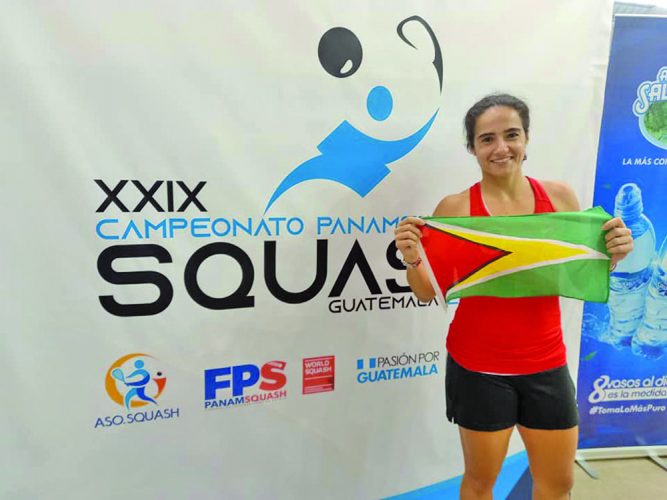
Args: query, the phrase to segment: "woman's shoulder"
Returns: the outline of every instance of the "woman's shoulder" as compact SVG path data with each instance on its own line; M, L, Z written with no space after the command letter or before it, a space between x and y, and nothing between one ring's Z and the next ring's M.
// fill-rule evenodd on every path
M433 212L433 216L440 217L447 217L466 216L470 215L470 203L469 188L461 192L445 196L438 204Z
M539 180L540 183L549 197L556 211L576 211L580 210L579 202L575 192L571 186L565 182L553 180Z

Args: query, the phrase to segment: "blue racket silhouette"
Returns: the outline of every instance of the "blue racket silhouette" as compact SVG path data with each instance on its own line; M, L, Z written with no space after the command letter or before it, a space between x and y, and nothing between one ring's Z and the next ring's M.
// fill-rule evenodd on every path
M112 377L124 383L125 383L125 379L123 371L119 368L115 368L111 373Z

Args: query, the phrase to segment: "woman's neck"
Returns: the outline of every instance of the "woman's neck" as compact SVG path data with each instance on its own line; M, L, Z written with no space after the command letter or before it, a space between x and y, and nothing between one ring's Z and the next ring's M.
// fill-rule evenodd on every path
M514 199L521 198L528 190L530 184L527 178L519 171L517 174L505 177L487 176L483 175L480 183L483 193L491 197L502 199Z
M488 212L492 215L515 215L533 213L535 208L535 202L532 188L528 179L522 175L513 179L505 178L492 178L484 177L480 183L482 200Z

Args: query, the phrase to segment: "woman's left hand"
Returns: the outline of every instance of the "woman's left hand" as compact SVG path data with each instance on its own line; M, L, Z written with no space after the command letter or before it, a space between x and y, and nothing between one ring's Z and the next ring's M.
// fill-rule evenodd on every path
M610 266L612 270L619 261L626 257L632 250L634 246L631 229L627 228L623 221L620 217L615 217L608 221L602 226L602 230L607 232L605 236L606 243L606 247L611 256Z

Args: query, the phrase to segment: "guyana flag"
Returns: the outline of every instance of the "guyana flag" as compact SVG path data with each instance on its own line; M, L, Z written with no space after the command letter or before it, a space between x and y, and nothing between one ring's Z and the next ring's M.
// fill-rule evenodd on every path
M559 295L594 302L606 302L609 294L609 259L601 226L612 217L599 206L582 212L560 212L515 216L471 217L426 217L420 244L420 252L430 274L437 294L446 301L471 296L520 297Z

